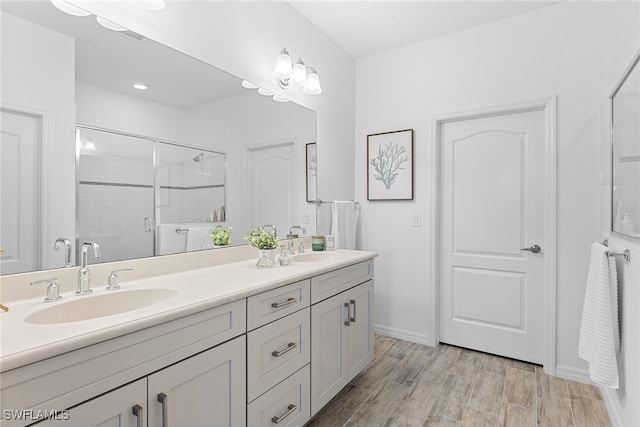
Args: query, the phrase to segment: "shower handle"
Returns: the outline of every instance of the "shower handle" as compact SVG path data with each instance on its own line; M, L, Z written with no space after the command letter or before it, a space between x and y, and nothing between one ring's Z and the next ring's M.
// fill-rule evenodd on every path
M541 247L539 245L535 244L528 248L522 248L519 250L525 251L529 251L536 254L540 252L541 251Z

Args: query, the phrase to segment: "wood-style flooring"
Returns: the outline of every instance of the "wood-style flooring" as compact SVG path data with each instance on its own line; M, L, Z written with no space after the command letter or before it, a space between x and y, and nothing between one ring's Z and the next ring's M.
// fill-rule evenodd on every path
M435 348L376 335L376 359L309 423L308 427L340 426L353 427L490 426L611 426L597 387L547 375L540 366L442 344Z

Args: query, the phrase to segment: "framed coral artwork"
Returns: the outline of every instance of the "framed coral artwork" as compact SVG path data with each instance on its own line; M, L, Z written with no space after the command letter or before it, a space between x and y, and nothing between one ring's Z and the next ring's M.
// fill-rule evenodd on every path
M367 135L367 199L371 201L382 200L413 200L413 129Z

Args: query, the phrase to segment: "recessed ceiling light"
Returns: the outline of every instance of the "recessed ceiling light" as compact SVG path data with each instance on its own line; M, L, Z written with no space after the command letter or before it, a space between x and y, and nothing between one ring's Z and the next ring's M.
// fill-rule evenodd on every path
M51 0L51 2L56 8L65 13L75 16L86 16L90 15L90 13L78 7L63 0Z
M147 88L148 87L144 84L140 83L136 83L132 86L136 89L139 90L146 90Z
M99 24L104 27L110 30L121 32L129 30L127 28L119 25L99 16L96 16L96 19Z

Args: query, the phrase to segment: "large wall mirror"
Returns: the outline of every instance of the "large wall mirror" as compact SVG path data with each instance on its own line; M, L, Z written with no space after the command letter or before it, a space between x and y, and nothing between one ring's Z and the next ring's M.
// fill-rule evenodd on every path
M611 118L612 122L611 143L612 177L612 231L633 238L640 239L640 64L640 50L636 55L611 94Z
M2 142L1 149L0 273L7 274L62 267L68 262L63 241L71 242L70 264L77 265L77 245L90 241L99 243L103 256L89 262L103 262L213 248L209 233L213 226L233 227L231 245L247 244L242 238L255 227L271 223L283 237L292 225L303 225L309 235L315 232L315 204L306 202L306 145L316 142L316 112L291 102L281 104L242 87L241 79L135 33L111 31L99 25L93 16L77 17L64 14L47 1L1 1L1 71ZM133 84L145 84L146 90L136 89Z

